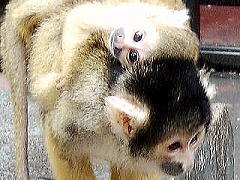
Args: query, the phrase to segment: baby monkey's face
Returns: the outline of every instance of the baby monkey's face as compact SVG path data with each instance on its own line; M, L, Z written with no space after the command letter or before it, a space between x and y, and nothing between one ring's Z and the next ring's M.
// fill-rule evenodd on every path
M110 48L112 53L114 57L118 59L123 65L128 66L132 65L133 63L141 61L149 57L149 56L156 46L159 38L156 29L151 22L142 22L140 23L136 23L129 25L129 24L114 30L110 38Z
M164 141L159 144L155 146L154 150L153 150L156 157L160 159L159 164L161 171L167 175L173 176L177 176L182 174L189 170L193 167L194 163L194 153L203 142L205 135L206 130L204 126L200 126L197 130L191 133L182 130L175 132L164 140Z

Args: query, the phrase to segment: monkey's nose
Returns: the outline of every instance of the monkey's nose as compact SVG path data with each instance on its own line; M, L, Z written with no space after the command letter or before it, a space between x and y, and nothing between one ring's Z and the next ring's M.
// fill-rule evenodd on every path
M171 162L169 163L164 163L162 166L164 172L169 175L173 176L177 176L183 173L184 171L182 163L175 162Z

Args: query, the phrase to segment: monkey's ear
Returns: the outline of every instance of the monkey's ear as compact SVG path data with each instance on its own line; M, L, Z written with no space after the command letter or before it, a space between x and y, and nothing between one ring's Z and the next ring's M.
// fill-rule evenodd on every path
M112 123L112 127L115 132L114 133L127 135L125 136L130 137L132 137L136 131L137 127L143 126L147 119L147 114L146 108L141 108L132 102L129 102L128 100L115 96L110 96L106 98L106 105L110 120Z

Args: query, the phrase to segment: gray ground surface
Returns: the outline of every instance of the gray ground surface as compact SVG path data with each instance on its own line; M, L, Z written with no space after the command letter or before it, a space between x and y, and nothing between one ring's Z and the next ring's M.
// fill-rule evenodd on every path
M0 140L0 179L15 179L14 172L14 167L15 161L14 163L15 156L13 152L14 151L13 140L13 132L12 134L13 127L13 123L12 118L13 120L12 106L10 102L9 91L1 90L0 93L0 112L1 118L0 135L1 133ZM30 170L31 174L38 175L38 177L44 177L51 178L51 175L49 165L47 161L46 152L43 143L42 133L41 122L37 117L36 111L36 107L30 102L29 116L30 114L29 143L29 160ZM37 176L32 178L37 179Z
M239 132L240 124L240 113L239 109L240 99L240 80L239 76L234 75L220 74L213 74L211 79L217 86L218 92L216 96L213 100L213 102L219 102L226 103L228 107L230 115L230 119L233 125L235 147L235 178L236 180L240 179L240 157L239 153L240 145L240 130ZM9 97L9 91L7 86L2 79L0 74L0 180L9 179L15 179L14 172L14 158L13 135L11 132L13 128L13 124L12 119L13 119L12 108ZM29 111L30 115L30 126L29 130L30 136L29 148L30 166L31 177L34 179L41 179L41 177L48 178L52 178L50 169L47 161L46 152L43 144L41 124L36 113L36 108L31 102ZM109 175L107 172L107 165L101 166L101 164L96 172L98 179L108 179Z
M211 81L215 84L216 84L217 90L217 94L215 98L214 97L213 102L224 103L226 104L229 111L230 119L232 123L233 128L234 140L234 162L235 180L240 180L240 76L239 74L219 73L213 73L211 77Z

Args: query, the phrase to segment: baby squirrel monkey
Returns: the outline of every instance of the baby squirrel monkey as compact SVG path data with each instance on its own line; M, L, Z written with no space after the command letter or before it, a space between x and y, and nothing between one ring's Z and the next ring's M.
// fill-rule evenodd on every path
M109 41L108 48L115 58L119 60L123 66L129 66L136 61L143 61L156 51L162 55L162 57L185 57L193 59L196 63L198 56L198 42L194 33L192 33L188 26L188 18L186 10L173 11L159 6L141 3L121 3L116 5L97 3L90 3L79 6L70 11L67 16L63 30L63 38L62 42L63 54L63 65L64 63L62 74L63 79L69 75L72 71L73 66L72 65L77 50L81 43L88 38L90 34L97 30L101 30L109 34L104 41ZM60 80L57 86L60 89L64 81ZM91 12L98 12L98 16L96 21L96 14Z
M108 1L100 3L74 3L54 0L50 1L41 1L30 0L22 2L13 2L9 4L4 23L1 28L2 39L1 52L3 56L5 72L10 82L12 89L12 96L15 107L17 137L22 136L16 142L18 156L17 167L19 179L28 179L26 155L26 129L22 123L27 121L27 94L40 105L43 114L44 132L49 159L53 169L55 180L88 180L95 179L90 162L90 157L98 157L111 162L111 179L159 179L160 175L178 176L185 172L193 166L195 152L202 142L211 118L210 104L204 87L194 64L197 60L198 50L198 41L187 25L188 17L185 10L175 11L158 6L156 1L127 3L107 3ZM25 140L25 147L21 146ZM21 153L22 147L25 151Z

